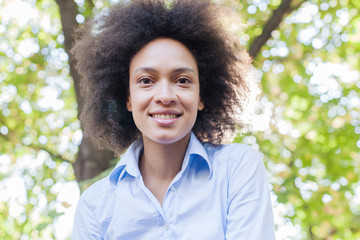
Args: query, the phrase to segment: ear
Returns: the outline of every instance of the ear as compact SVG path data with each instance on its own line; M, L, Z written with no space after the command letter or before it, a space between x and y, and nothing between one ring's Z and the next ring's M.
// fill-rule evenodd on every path
M126 107L129 112L131 112L132 111L131 98L129 94L128 93L128 98L126 102Z
M198 111L202 111L204 109L204 105L201 99L199 102L198 109Z

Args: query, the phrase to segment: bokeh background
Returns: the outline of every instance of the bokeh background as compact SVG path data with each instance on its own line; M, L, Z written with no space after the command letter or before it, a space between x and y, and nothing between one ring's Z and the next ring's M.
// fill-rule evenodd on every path
M288 239L360 239L360 0L226 0L215 2L230 7L235 13L223 17L223 24L238 37L239 42L248 50L253 58L257 76L263 87L263 93L258 110L252 119L250 131L237 137L235 141L250 145L262 153L268 173L275 216L277 240ZM116 161L111 153L97 150L83 134L77 115L82 105L77 73L74 69L70 49L73 42L73 29L84 22L90 16L122 0L0 0L0 239L70 239L74 210L81 191L94 181L107 174Z

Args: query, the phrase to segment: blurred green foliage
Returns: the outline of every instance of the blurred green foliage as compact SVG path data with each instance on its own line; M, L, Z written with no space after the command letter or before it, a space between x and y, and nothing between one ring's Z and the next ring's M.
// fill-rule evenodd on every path
M238 141L244 141L263 151L273 190L276 195L275 204L284 217L277 224L278 230L286 226L293 231L285 239L360 239L360 203L359 199L360 149L360 79L359 75L360 65L360 26L359 1L307 1L285 18L277 30L272 33L272 37L261 50L260 54L253 61L261 76L264 94L259 112L262 123L268 119L266 129L261 129L245 136L239 137ZM253 38L260 34L263 26L276 6L270 3L266 8L263 1L249 1L252 5L238 3L238 10L249 25L244 35L239 36L248 47ZM249 10L254 13L249 15Z
M253 131L239 137L235 140L251 145L263 153L273 193L273 199L276 216L277 239L360 239L360 74L360 1L338 0L309 0L286 16L253 61L264 92L257 114L253 120ZM72 166L82 135L77 115L75 94L69 73L68 58L63 48L64 38L56 2L51 0L32 0L20 1L0 0L0 204L0 239L61 239L66 237L57 230L60 217L75 203L62 195L64 186L75 181ZM248 48L254 39L261 34L262 30L272 13L280 4L281 0L254 0L242 1L218 1L238 12L241 19L224 19L224 24L237 33L241 44ZM77 20L81 24L92 12L96 13L114 2L94 1L94 8L90 1L77 0L78 12ZM293 1L295 7L301 1ZM87 187L91 181L81 184Z
M67 61L67 56L63 48L63 39L57 6L55 1L0 1L1 20L0 29L0 177L0 239L54 239L55 224L54 220L66 210L67 203L58 198L60 186L75 180L71 163L74 159L81 136L81 132L77 118L76 103Z

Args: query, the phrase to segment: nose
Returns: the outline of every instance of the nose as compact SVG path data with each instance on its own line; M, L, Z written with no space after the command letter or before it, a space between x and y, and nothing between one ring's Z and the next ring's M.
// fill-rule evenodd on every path
M166 81L159 81L156 87L156 93L155 91L154 101L157 103L161 103L165 105L167 105L172 104L176 102L176 95L173 88L171 83L169 81L165 80Z

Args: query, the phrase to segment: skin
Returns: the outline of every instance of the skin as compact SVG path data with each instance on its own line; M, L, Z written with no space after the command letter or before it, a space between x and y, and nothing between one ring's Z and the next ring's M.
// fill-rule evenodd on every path
M191 134L191 130L195 123L198 111L201 111L204 107L199 94L200 89L197 64L195 59L192 54L185 45L175 40L166 38L161 38L153 41L144 46L133 58L130 63L129 80L129 95L127 103L127 109L132 113L135 124L142 134L144 146L144 152L139 162L139 168L142 174L145 186L151 191L161 204L171 181L181 169L182 164L185 153Z

